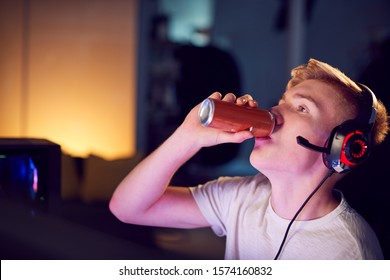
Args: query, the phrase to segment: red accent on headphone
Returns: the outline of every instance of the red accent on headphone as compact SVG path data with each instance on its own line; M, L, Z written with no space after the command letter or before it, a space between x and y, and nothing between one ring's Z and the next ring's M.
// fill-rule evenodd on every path
M356 135L360 135L364 136L364 135L361 131L357 130L348 134L345 138L342 146L342 150L341 154L340 161L350 167L354 167L358 165L359 161L365 158L367 154L368 150L368 145L366 141L364 141L362 137L358 137L354 139Z

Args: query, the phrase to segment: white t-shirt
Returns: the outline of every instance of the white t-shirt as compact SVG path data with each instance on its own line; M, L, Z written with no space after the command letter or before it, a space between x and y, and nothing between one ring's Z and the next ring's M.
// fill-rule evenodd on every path
M192 193L203 214L217 236L226 236L225 259L274 259L290 221L279 217L273 210L270 203L271 185L268 179L262 174L248 177L223 177L200 186L191 188ZM297 259L301 260L308 259L384 259L377 237L367 222L354 210L348 204L341 193L342 198L338 207L328 214L320 218L307 221L295 221L290 230L279 259Z

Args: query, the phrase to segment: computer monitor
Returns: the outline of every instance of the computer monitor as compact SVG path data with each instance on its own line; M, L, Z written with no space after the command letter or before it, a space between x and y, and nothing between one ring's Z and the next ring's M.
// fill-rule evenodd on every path
M59 205L61 201L61 149L60 145L44 139L26 138L0 138L0 197L6 199L11 199L14 201L19 202L28 206L36 207L45 210L55 210Z

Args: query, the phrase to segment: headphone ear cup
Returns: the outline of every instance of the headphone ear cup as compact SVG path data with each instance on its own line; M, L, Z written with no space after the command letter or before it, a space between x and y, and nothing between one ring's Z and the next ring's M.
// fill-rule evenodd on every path
M370 148L369 145L369 139L361 128L359 130L359 125L353 121L347 121L333 129L330 137L328 141L328 149L329 153L323 153L323 159L324 163L329 169L333 169L340 173L347 171L364 162L368 157Z
M368 158L369 152L369 145L368 140L364 133L360 130L356 130L345 137L345 147L342 154L345 158L341 157L341 161L345 163L345 164L349 164L353 167L362 163Z
M325 146L326 146L328 151L327 153L323 153L323 161L325 165L328 169L334 169L334 167L335 163L340 159L339 155L340 155L338 147L340 147L338 137L335 137L338 131L340 126L336 126L332 131L328 140ZM336 144L332 144L335 140L336 138Z

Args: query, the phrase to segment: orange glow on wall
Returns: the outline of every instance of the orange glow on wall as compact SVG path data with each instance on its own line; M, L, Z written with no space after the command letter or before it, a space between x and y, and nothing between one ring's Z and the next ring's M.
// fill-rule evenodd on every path
M7 135L16 136L20 134L21 127L21 91L22 47L22 22L23 18L21 13L22 9L21 1L0 1L0 87L0 136Z
M136 1L71 1L67 0L55 1L29 1L29 7L23 6L24 1L16 1L12 4L1 4L1 16L7 12L6 25L0 31L0 40L8 42L5 47L0 49L0 59L6 63L0 68L0 96L0 137L33 137L49 139L61 145L64 152L78 156L86 156L91 153L110 159L130 156L135 153L136 142L135 131L136 75L135 71L136 59Z

